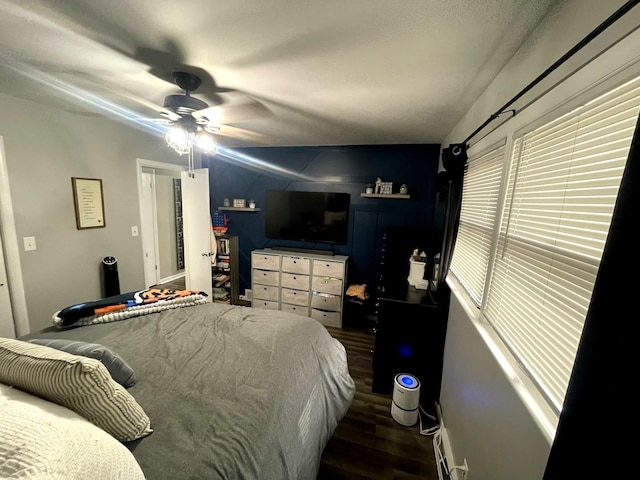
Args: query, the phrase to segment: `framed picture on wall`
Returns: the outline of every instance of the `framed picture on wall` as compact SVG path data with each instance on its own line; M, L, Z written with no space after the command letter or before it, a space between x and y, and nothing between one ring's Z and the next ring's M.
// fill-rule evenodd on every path
M76 223L77 229L102 228L106 226L105 220L103 195L102 188L102 180L89 178L72 177L72 183Z

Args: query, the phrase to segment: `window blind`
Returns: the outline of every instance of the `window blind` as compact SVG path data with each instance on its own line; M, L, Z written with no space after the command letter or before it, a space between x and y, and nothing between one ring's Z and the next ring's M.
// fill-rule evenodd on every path
M459 225L450 271L454 274L471 297L478 307L481 303L489 261L492 240L500 190L501 175L505 152L504 144L474 158L470 158L465 169L463 183L463 192Z
M483 314L556 409L561 410L611 220L620 183L640 109L640 80L636 79L602 96L578 109L515 139L509 167L504 209L500 223L496 255Z

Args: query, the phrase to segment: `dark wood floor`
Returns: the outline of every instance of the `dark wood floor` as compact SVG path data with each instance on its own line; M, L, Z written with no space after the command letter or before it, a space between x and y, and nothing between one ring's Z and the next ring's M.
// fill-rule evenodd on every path
M390 414L391 396L371 393L372 375L372 351L374 340L373 333L364 329L346 328L342 329L327 327L332 336L337 339L344 345L347 352L350 373L356 384L355 398L349 410L326 447L322 457L318 480L339 479L369 479L384 480L388 479L407 480L411 479L438 480L432 437L420 435L418 426L404 427L395 422Z
M338 328L326 327L330 334L344 345L347 353L350 373L356 384L355 397L349 410L340 423L324 451L317 480L362 480L366 479L385 480L438 480L432 437L420 435L418 426L404 427L395 422L390 414L391 396L376 394L371 391L372 379L372 351L374 343L374 335L370 328ZM161 288L184 289L184 278L177 281L156 286Z

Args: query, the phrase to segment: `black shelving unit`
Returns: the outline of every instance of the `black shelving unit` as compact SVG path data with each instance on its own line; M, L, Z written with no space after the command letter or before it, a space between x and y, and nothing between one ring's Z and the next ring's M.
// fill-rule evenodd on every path
M239 245L238 236L226 235L216 235L217 247L216 261L212 266L212 284L214 295L213 301L218 302L234 304L240 304L239 295ZM223 298L216 294L224 291L227 295Z

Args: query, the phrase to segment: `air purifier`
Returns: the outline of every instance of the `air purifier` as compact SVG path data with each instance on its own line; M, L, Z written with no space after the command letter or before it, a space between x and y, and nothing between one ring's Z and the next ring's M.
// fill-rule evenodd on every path
M418 420L418 413L420 393L420 382L416 377L410 374L401 373L395 376L394 381L394 386L392 398L391 413L393 419L400 424L404 426L414 426Z

